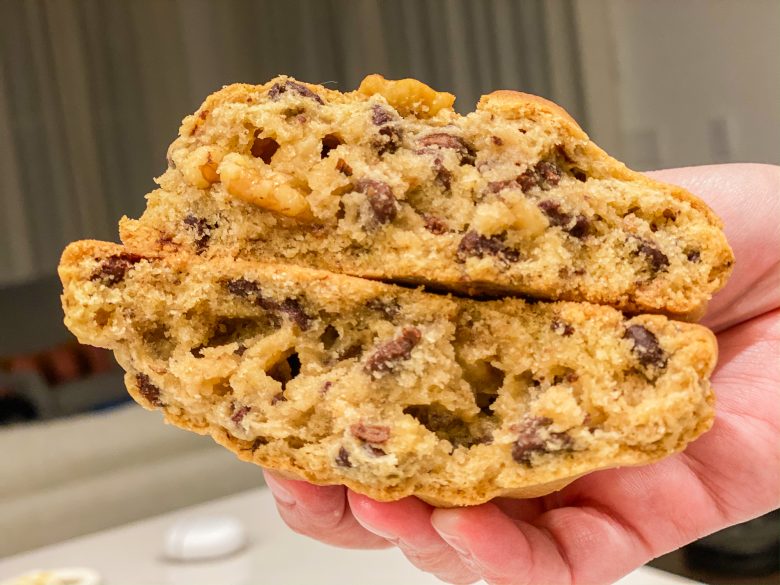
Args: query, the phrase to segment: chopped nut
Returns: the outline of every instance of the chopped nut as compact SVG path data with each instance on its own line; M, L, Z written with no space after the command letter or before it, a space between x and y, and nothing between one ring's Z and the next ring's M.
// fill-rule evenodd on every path
M301 220L310 220L314 217L304 194L292 185L292 178L285 174L273 170L260 159L248 159L238 154L232 153L226 155L218 167L218 171L227 192L231 195L246 202L279 214Z
M428 86L415 79L387 80L379 75L369 75L362 82L357 92L367 96L378 94L384 97L388 103L398 111L402 116L413 115L420 118L427 118L435 115L443 109L451 108L456 97L446 92L437 92Z
M185 180L194 187L201 189L206 189L212 184L220 181L218 170L219 163L223 157L224 153L214 146L201 146L190 152L182 162L179 168Z
M500 200L494 200L477 206L472 222L472 226L478 233L489 236L501 233L511 229L515 230L525 237L533 237L542 233L548 227L548 221L536 206L519 193L507 195Z

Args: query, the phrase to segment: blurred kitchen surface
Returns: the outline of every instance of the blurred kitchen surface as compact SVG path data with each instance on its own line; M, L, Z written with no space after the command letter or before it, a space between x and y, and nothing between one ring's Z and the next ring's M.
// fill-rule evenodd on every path
M415 0L133 0L0 0L0 452L6 454L0 487L0 555L39 546L259 485L261 473L205 439L167 426L126 399L121 372L106 351L79 346L62 325L55 268L65 243L82 238L116 239L118 217L139 215L183 116L195 110L207 94L232 81L262 82L281 72L342 90L354 89L365 74L379 72L390 78L415 77L458 96L457 110L470 112L481 94L504 87L543 95L564 105L601 147L638 169L743 161L780 163L780 8L778 0Z

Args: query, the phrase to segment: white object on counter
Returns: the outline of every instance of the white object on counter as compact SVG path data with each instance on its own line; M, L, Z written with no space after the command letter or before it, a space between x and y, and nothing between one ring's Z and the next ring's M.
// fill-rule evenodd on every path
M237 518L225 515L213 516L200 515L179 519L168 530L165 535L164 548L165 556L172 560L186 561L214 559L234 554L246 546L247 542L247 536L245 527Z
M61 543L0 560L0 579L23 574L40 567L56 568L76 564L91 568L102 576L102 585L240 585L309 583L315 585L398 585L441 585L439 580L414 568L397 549L362 551L340 549L325 545L292 532L278 516L272 496L267 489L257 489ZM220 516L240 518L246 528L248 543L240 552L217 559L186 562L167 560L162 546L167 530L178 521L198 516ZM693 581L643 566L620 580L618 585L691 585Z

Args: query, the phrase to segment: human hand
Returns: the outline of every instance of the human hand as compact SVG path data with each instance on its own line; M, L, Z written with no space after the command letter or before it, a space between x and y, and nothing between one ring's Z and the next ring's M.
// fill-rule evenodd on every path
M727 235L736 255L736 268L728 285L712 302L703 322L717 332L721 356L712 380L717 399L714 427L682 452L653 465L600 471L581 478L557 493L530 500L497 499L483 505L454 509L436 509L412 497L394 502L380 503L339 486L319 487L266 474L282 517L293 530L338 546L366 549L397 545L414 565L452 583L470 583L481 578L492 584L608 584L651 559L719 529L756 517L780 505L780 247L780 167L761 165L724 165L669 170L651 174L656 178L680 185L704 199L725 222Z

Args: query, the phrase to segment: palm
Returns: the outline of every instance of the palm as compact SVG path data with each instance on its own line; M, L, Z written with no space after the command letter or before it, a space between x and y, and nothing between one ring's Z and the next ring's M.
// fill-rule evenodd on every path
M466 583L480 578L497 583L608 583L650 559L715 530L759 515L780 505L780 398L780 362L780 228L776 219L780 210L780 173L776 167L750 165L669 170L658 177L684 186L704 197L724 220L738 263L729 286L715 298L704 321L718 333L721 357L712 380L717 398L717 416L713 428L682 453L650 466L607 470L585 476L559 492L532 500L498 499L484 505L459 509L434 509L412 497L393 503L379 503L336 486L322 488L270 477L269 484L277 494L281 514L292 528L333 544L360 547L399 546L414 564L451 582Z

